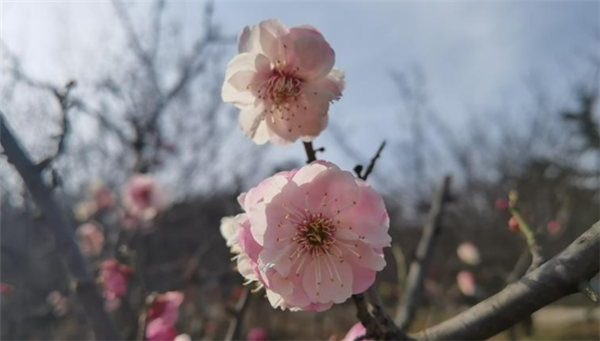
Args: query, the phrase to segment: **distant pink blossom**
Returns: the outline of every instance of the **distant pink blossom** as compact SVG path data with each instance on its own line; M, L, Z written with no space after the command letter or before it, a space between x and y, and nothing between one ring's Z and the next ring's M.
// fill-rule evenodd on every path
M547 231L548 231L550 235L554 235L561 231L561 224L558 222L554 220L551 220L547 225Z
M508 201L506 199L502 198L498 198L495 202L495 209L499 211L505 211L508 209L509 205Z
M366 328L361 324L363 323L358 322L350 328L345 337L341 340L339 341L353 341L360 337L364 336L366 333ZM371 341L371 339L367 339L366 341Z
M63 316L67 314L68 310L68 301L66 297L62 295L59 291L53 291L47 295L47 302L52 308L53 313L58 316Z
M518 221L515 217L511 217L508 222L508 226L510 231L514 233L518 233L520 230L520 225Z
M175 328L175 325L179 316L179 309L184 299L183 293L179 292L168 292L163 294L157 295L153 302L151 307L148 312L148 322L146 330L146 336L147 340L152 341L166 340L171 341L175 339L179 334Z
M94 183L90 188L91 195L92 199L96 206L97 210L101 211L104 210L109 210L115 206L115 198L113 193L107 186L102 183Z
M248 331L246 338L249 341L266 341L268 340L267 333L265 329L260 327L255 327Z
M239 123L245 135L251 138L258 144L263 144L270 140L275 145L289 144L300 138L304 141L311 141L327 126L329 103L340 98L344 87L344 72L334 68L335 53L319 31L314 27L306 25L287 29L279 20L266 20L251 28L246 27L239 37L238 54L228 65L222 92L224 102L231 103L240 109Z
M76 238L80 249L83 254L90 256L96 256L102 253L104 242L104 235L100 228L94 223L87 223L78 227L76 231Z
M467 271L460 271L457 275L457 284L460 291L466 296L474 296L476 291L476 286L474 277L471 272Z
M466 264L474 266L480 264L480 255L478 250L475 245L469 242L462 242L457 249L457 254L460 260Z
M10 295L14 291L14 287L12 285L5 283L0 283L0 292L1 296L6 296Z
M267 296L273 307L295 310L322 311L328 309L335 303L342 303L352 295L363 292L374 283L376 272L382 270L385 265L382 248L390 246L391 239L388 233L389 219L383 200L367 183L329 162L317 161L300 169L276 174L240 196L239 200L245 212L237 216L237 241L240 252L237 257L239 271L249 282L257 281L267 289Z
M132 176L123 191L123 201L129 213L135 218L143 220L149 220L154 218L160 210L164 208L166 204L166 198L164 194L157 184L153 176L146 174L137 174Z
M125 265L120 264L116 259L109 259L101 264L100 279L104 289L103 295L108 304L108 306L114 309L119 306L120 298L126 296L129 278L131 275L131 269Z

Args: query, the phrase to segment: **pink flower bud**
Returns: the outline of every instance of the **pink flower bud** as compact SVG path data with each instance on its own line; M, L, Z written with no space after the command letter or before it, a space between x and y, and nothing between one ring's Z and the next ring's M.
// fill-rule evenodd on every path
M476 291L475 279L471 272L465 271L460 271L457 275L457 284L460 291L466 296L474 296Z
M554 220L551 221L547 223L547 231L548 231L550 235L554 235L561 231L561 224L558 222Z
M266 341L268 340L266 331L264 328L256 327L248 331L247 335L246 337L248 341Z
M466 264L474 266L480 264L480 257L478 249L472 243L468 242L463 242L465 243L460 244L457 249L457 253L460 260Z
M518 221L515 217L511 217L508 222L508 226L510 231L514 233L518 233L520 230L520 226Z
M364 326L359 322L358 322L350 328L345 337L341 340L339 341L352 341L356 340L356 338L363 336L366 334L366 330ZM369 339L365 341L373 341Z
M509 205L507 200L503 198L497 198L495 202L495 209L499 211L505 211L508 209Z

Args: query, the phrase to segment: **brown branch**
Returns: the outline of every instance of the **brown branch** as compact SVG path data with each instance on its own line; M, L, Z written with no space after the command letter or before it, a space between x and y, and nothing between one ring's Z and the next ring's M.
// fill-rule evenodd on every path
M373 158L372 158L370 163L367 167L364 174L362 176L358 176L365 181L372 172L378 159L379 159L382 152L386 144L386 143L385 139L381 144Z
M243 319L248 308L251 298L251 287L247 285L244 290L236 305L235 311L231 319L226 336L224 340L228 341L239 340L242 329Z
M364 293L356 294L352 296L357 309L357 317L366 329L366 335L362 338L366 339L387 340L406 340L407 336L402 330L395 325L393 320L387 312L381 300L376 288L375 283ZM362 167L357 166L355 169L358 177L365 181L371 173L385 145L384 141L373 158L365 174L361 176Z
M9 161L18 171L32 196L48 221L48 226L53 229L56 241L56 249L64 257L67 266L76 282L76 294L92 324L96 339L107 340L115 340L120 339L110 318L104 309L104 303L96 288L94 278L88 270L83 257L75 241L73 233L74 229L58 203L54 200L51 188L44 183L40 169L33 163L28 155L22 148L5 121L4 113L0 112L0 142Z
M304 148L307 155L307 163L309 164L312 162L317 160L316 156L316 152L313 146L312 142L303 142Z
M593 225L590 229L577 239L566 249L552 259L495 295L487 299L464 312L436 326L424 330L413 336L418 340L480 340L489 338L507 329L526 317L547 305L559 299L579 291L579 284L588 281L600 271L600 221Z
M435 240L441 227L442 216L444 211L444 205L449 195L451 180L450 176L443 177L443 179L434 197L431 208L428 215L426 223L423 229L423 233L418 246L415 260L411 263L409 272L407 278L407 283L397 310L395 320L401 329L405 330L409 328L413 320L416 311L420 303L423 287L423 283L430 260Z

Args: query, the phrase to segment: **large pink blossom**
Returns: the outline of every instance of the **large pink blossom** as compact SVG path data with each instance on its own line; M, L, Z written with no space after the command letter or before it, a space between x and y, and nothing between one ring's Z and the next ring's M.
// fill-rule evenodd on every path
M153 302L151 307L148 312L148 322L146 330L146 338L150 341L170 341L175 339L179 333L175 330L175 325L179 316L179 309L184 299L183 293L179 292L168 292L163 294L157 295Z
M145 174L135 174L129 181L123 190L123 200L129 214L138 219L147 220L154 218L158 212L166 206L166 198L164 194L157 185L155 179L151 175Z
M382 270L385 265L382 249L390 245L391 239L388 233L389 219L383 200L367 183L340 169L332 163L318 161L297 170L279 173L263 181L256 187L240 196L239 200L245 212L234 219L237 224L238 270L249 281L257 281L267 289L267 296L273 307L295 310L324 311L336 303L342 303L353 294L361 293L373 284L377 270Z
M319 31L311 26L305 25L288 29L279 20L267 20L251 28L246 27L239 37L238 54L228 65L221 96L225 102L231 103L240 109L239 123L245 135L249 136L256 144L263 144L270 140L273 144L280 145L290 144L300 138L305 141L311 141L327 126L329 106L331 102L340 98L344 87L344 72L334 68L335 53Z

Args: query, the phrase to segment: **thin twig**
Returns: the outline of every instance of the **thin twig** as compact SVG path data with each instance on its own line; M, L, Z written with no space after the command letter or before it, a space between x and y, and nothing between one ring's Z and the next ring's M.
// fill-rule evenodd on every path
M307 155L307 164L309 164L312 162L317 160L316 155L316 151L314 150L312 142L303 142L304 147Z
M60 117L61 125L61 131L58 136L58 140L56 152L52 155L45 158L45 159L38 163L37 167L41 170L46 169L53 162L64 153L66 146L66 141L70 131L70 125L68 117L68 112L72 105L69 95L72 89L76 85L76 81L69 81L62 90L53 87L52 92L58 101L61 109Z
M474 306L468 310L440 324L422 331L412 336L418 340L480 340L487 339L507 329L516 323L545 306L559 299L579 291L579 282L588 281L600 271L600 221L593 225L590 229L578 238L566 249L552 259L495 295Z
M56 250L64 257L67 266L76 282L76 294L92 324L96 339L103 340L118 340L119 336L110 318L104 309L104 302L97 290L94 278L88 269L83 256L76 243L73 232L75 229L71 225L66 215L53 197L52 189L44 183L41 172L31 160L27 153L25 152L7 124L4 114L0 111L0 142L9 161L19 173L32 196L48 221L48 226L53 229L57 245Z
M402 330L407 330L410 326L412 322L416 311L420 303L423 287L423 283L429 263L435 240L441 227L442 217L444 210L444 205L449 195L451 179L449 175L443 178L443 179L433 199L431 208L428 215L426 223L423 229L423 234L419 242L415 259L411 264L407 279L406 286L397 310L395 321Z
M243 292L236 305L235 311L231 319L226 336L224 340L227 341L239 340L242 329L243 319L247 310L249 306L251 295L251 286L246 286Z
M373 170L377 161L380 157L381 153L386 145L386 141L383 141L377 151L373 158L372 158L370 163L367 167L364 173L360 178L364 180L366 180Z

